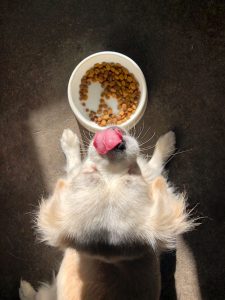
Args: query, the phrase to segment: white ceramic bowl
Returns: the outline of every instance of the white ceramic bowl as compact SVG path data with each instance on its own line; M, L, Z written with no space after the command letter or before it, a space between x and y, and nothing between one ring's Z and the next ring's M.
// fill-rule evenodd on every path
M83 60L77 65L72 74L69 81L68 88L68 97L71 108L79 122L88 130L94 132L104 129L104 127L99 127L96 123L91 121L85 109L81 104L79 97L79 87L81 80L81 78L85 75L86 71L92 67L97 63L108 62L119 63L123 66L127 68L129 72L133 73L139 83L139 86L141 94L140 98L139 103L135 112L131 115L130 119L119 126L125 129L129 129L136 125L139 121L143 115L146 108L147 102L147 91L146 82L143 74L141 70L137 64L133 60L126 56L122 54L115 52L107 51L99 52L89 56ZM89 87L87 106L90 109L96 111L99 104L100 96L102 89L100 85L92 84Z

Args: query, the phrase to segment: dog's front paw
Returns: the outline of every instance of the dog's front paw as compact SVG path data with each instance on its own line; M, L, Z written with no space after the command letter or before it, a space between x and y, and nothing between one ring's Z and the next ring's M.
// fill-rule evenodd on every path
M20 285L19 291L19 295L21 300L34 300L35 294L36 296L36 292L33 288L30 283L24 280L21 280Z
M79 140L77 136L73 131L69 129L65 129L63 132L62 136L60 142L61 140L61 147L64 153L65 153L70 150L72 150L78 147L79 147Z
M169 132L161 136L157 142L156 146L162 156L162 157L164 161L168 159L175 151L175 147L176 139L175 134L173 131L169 131Z

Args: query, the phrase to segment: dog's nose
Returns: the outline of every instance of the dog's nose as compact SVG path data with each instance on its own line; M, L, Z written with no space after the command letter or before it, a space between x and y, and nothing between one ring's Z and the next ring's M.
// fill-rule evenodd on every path
M117 151L121 151L121 152L125 150L126 150L126 144L124 140L122 140L122 142L116 146L113 150Z

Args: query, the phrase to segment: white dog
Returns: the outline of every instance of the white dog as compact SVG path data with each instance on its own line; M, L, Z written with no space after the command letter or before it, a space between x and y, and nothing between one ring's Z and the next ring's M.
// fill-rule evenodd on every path
M79 141L76 135L69 129L64 130L61 140L61 145L66 157L67 164L66 168L67 174L64 179L59 179L51 197L41 202L36 221L41 240L52 246L65 250L64 258L57 276L52 285L44 285L36 292L27 281L22 281L19 292L21 300L125 300L131 299L136 300L159 299L160 285L153 271L158 263L157 256L158 250L175 248L177 236L193 228L193 221L189 220L186 208L184 195L175 193L162 174L166 162L175 149L175 136L173 132L169 132L160 138L157 143L151 160L147 161L140 156L140 150L137 140L118 127L110 127L95 135L89 146L87 156L83 162L80 157ZM155 285L154 293L151 285Z

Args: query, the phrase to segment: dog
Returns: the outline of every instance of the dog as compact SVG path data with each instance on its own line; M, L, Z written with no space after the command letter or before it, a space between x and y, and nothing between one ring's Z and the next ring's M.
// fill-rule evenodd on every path
M22 280L19 291L20 299L27 300L140 300L160 299L160 282L158 254L162 251L175 248L177 236L190 230L195 226L186 209L186 199L185 194L176 192L164 175L164 168L167 161L175 150L175 134L171 131L160 137L156 144L152 157L149 161L140 155L140 148L136 139L120 127L113 126L96 133L88 148L87 156L82 162L78 137L69 129L64 130L61 140L61 146L66 158L66 177L58 180L53 193L47 200L42 199L36 218L36 227L41 240L51 246L61 248L64 252L64 257L57 276L51 285L44 284L36 292L29 283Z

